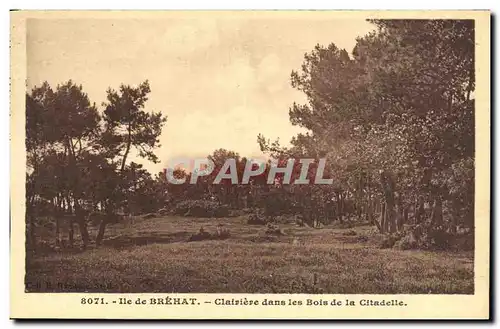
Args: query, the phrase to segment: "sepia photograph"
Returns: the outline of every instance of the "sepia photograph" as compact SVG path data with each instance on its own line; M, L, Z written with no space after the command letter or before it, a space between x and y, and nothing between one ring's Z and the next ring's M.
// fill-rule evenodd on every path
M478 71L478 47L485 46L489 60L489 12L422 17L346 12L254 11L184 12L128 12L128 14L41 12L23 13L24 62L17 89L18 98L11 123L23 152L16 153L15 178L23 198L11 220L18 229L14 256L24 272L19 274L25 296L56 296L78 293L77 304L117 304L241 306L253 305L352 306L392 309L408 306L402 296L419 295L480 296L488 314L489 212L489 63ZM225 294L204 301L176 294ZM304 295L304 300L272 297ZM349 295L365 295L350 304ZM138 294L158 294L143 300ZM488 26L478 34L479 22ZM484 268L478 277L478 263ZM478 175L485 177L478 186Z

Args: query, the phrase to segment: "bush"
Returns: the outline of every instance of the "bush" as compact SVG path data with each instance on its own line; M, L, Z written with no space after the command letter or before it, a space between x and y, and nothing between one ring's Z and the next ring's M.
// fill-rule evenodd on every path
M348 230L350 231L344 232L341 234L344 236L355 236L358 234L353 230Z
M295 221L295 219L290 216L283 215L279 215L275 217L273 221L275 223L279 223L284 224L292 222L294 223Z
M448 248L451 244L453 239L453 236L449 233L442 227L437 227L437 228L428 232L427 237L429 240L429 244L433 247L439 249L444 249Z
M223 240L229 238L230 236L229 230L223 227L221 226L223 225L218 225L216 233L212 234L206 231L205 231L203 227L201 227L198 233L194 234L190 237L188 241L192 241L213 240Z
M217 228L217 230L215 236L216 239L226 239L230 237L230 233L228 229L223 227L222 225L218 225Z
M201 227L198 233L194 234L190 237L188 241L196 241L209 240L213 237L212 236L209 232L207 232Z
M223 217L227 217L229 214L229 208L224 205L220 205L218 202L209 200L186 200L178 203L174 205L173 212L176 216L177 215L189 217L214 217L218 218Z
M459 250L468 250L466 251L474 250L475 244L474 238L474 234L469 232L468 232L464 234L459 234L455 237L454 242L454 247Z
M437 226L428 221L423 223L410 227L405 231L393 234L385 235L381 241L380 246L382 248L397 248L403 250L415 249L432 250L442 250L454 247L462 250L468 247L466 242L462 245L456 242L462 237L448 232L447 228L443 225Z
M384 249L388 248L392 248L399 239L398 238L396 235L392 235L390 234L384 236L380 243L380 248Z
M446 249L453 245L454 235L448 232L446 227L442 225L436 226L429 221L425 222L410 228L409 231L414 237L416 241L416 246L420 249Z
M284 231L277 225L270 223L268 223L266 228L265 233L269 235L286 235Z
M266 225L267 223L267 219L262 214L258 213L252 213L254 214L250 214L248 220L247 219L247 224L252 225Z
M159 209L157 213L163 216L168 214L170 212L169 209L165 208L160 208L162 209Z
M269 223L281 224L292 223L298 223L297 217L293 216L279 215L271 217L266 215L263 210L259 209L258 209L253 213L251 213L248 217L247 224L252 225L266 225Z
M356 240L358 241L356 242L368 242L369 240L369 238L365 235L361 235L359 236L358 236Z
M242 216L246 214L242 209L232 209L228 211L228 213L227 217L237 217Z
M244 214L249 214L253 213L253 209L251 208L243 208L242 211Z
M412 232L409 232L394 244L394 248L395 248L403 250L417 249L419 247L418 242L414 236Z

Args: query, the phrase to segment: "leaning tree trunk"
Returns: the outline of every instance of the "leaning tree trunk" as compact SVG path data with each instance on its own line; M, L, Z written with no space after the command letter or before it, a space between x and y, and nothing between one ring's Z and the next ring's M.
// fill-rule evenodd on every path
M96 238L96 245L97 247L101 245L104 238L105 230L107 225L110 223L111 219L115 217L113 205L109 202L105 207L106 212L105 216L102 217L101 220Z
M109 216L106 216L101 220L96 238L96 245L98 248L101 244L104 237L105 230L108 223L109 222L108 217Z
M83 245L83 249L86 249L89 244L90 240L89 233L88 233L86 221L84 216L83 215L79 215L76 219L77 219L77 223L79 228L82 240Z

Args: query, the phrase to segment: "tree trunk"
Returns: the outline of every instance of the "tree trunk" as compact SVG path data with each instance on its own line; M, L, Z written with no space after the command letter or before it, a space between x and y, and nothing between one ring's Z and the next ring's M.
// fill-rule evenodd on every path
M78 216L77 217L77 224L78 224L82 240L83 245L83 249L86 249L89 244L90 240L89 235L87 228L87 224L84 217Z
M457 232L457 217L454 213L452 220L451 231L452 234L456 234Z
M70 249L74 247L74 227L73 216L70 216L69 219L69 228L68 237Z
M101 244L104 237L105 229L108 223L108 218L106 215L101 221L96 238L96 245L98 248Z
M342 192L340 192L339 195L339 219L340 223L343 223L344 215L344 205L345 205L344 201L344 197Z
M126 161L127 158L130 151L131 143L131 123L129 123L128 128L128 136L126 150L123 157L121 167L121 172L123 172L125 167Z
M69 195L65 195L65 204L64 208L66 209L67 206L68 222L69 227L68 236L69 244L70 248L74 248L74 229L73 212L73 208L70 201Z
M35 216L32 209L27 213L27 214L29 226L29 232L27 235L27 239L28 237L27 244L31 247L32 251L37 249L36 228L36 221Z
M402 215L403 221L403 226L408 223L409 211L409 206L405 206L407 207L404 207L403 212L403 217Z
M62 242L61 235L61 231L60 227L61 217L63 216L62 205L62 200L59 196L54 200L54 204L55 208L54 210L56 223L56 239L55 243L57 247L61 247Z
M118 215L115 214L115 210L114 206L116 206L110 201L108 202L103 205L106 211L106 215L102 218L99 227L98 232L96 236L96 247L100 246L104 238L105 230L108 223L110 223L111 219L113 219L113 223L117 221L115 220Z
M61 209L63 213L66 213L67 206L66 205L66 198L63 194L61 197Z
M390 232L391 227L390 222L390 216L388 211L388 207L386 202L385 201L383 205L384 219L384 233L386 233Z
M79 184L78 177L75 175L73 182L72 190L72 194L74 203L74 207L76 218L77 223L79 227L83 245L84 250L88 245L90 240L89 237L85 215L78 200L79 196L81 196L81 190ZM74 173L78 173L78 170L76 162L76 156L74 146L72 139L68 136L67 141L68 153L70 158L69 162Z
M397 214L395 210L394 183L392 179L385 171L380 171L380 177L381 183L384 194L386 206L386 222L388 222L388 227L391 234L397 231L397 225L396 227L397 218Z
M473 84L475 77L475 69L473 68L468 72L470 72L469 77L468 85L467 90L467 97L466 95L467 103L470 99L470 96L471 92L473 89Z
M397 212L396 210L397 216L397 230L399 231L403 231L405 222L405 212L406 208L402 206L402 198L400 194L398 194L397 203Z
M362 177L363 176L359 175L358 184L358 188L357 195L358 193L357 199L358 197L357 204L357 221L362 220L362 217L365 212L366 214L364 195L363 190L364 186L364 182Z
M431 215L431 220L434 225L442 225L443 223L443 216L442 201L441 197L436 197L434 201L433 208Z
M373 224L373 219L374 221L373 214L373 201L371 197L369 195L368 200L367 211L366 218L369 223Z
M380 221L380 225L379 229L380 233L385 234L387 230L386 211L386 206L385 202L382 202L381 204Z
M75 206L76 220L79 227L83 245L83 249L86 249L89 244L90 240L89 233L88 233L86 217L81 207L75 199Z
M415 224L419 224L421 223L423 218L424 218L425 212L424 204L424 200L423 196L419 196L418 199L418 201L415 207L415 214L414 218L415 220Z
M457 231L459 215L460 204L457 200L453 200L451 205L452 207L452 220L451 233L456 235Z
M60 223L60 216L56 216L56 246L59 247L61 246L61 240Z

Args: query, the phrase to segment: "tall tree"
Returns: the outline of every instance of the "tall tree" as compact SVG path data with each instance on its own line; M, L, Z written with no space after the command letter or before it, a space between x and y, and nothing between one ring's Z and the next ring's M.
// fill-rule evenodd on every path
M371 20L376 30L357 40L352 56L332 44L326 47L318 45L304 57L304 62L299 72L293 71L291 77L292 86L306 94L308 102L302 105L294 104L289 111L291 123L306 128L307 132L292 139L292 148L285 150L259 136L259 142L276 157L282 152L313 155L326 154L331 171L340 190L339 200L347 196L355 199L357 210L372 208L367 206L377 198L383 199L385 212L397 214L384 217L391 227L402 228L402 224L392 225L393 218L405 218L410 204L415 200L426 200L435 205L432 218L441 218L442 202L461 199L464 211L456 209L455 214L466 213L466 217L471 218L473 207L474 101L474 26L472 20ZM468 185L459 183L464 178ZM460 202L454 202L456 208Z
M127 160L133 147L137 152L138 156L145 158L155 163L159 162L154 150L160 147L159 140L163 126L168 119L160 112L147 112L144 107L151 89L147 80L135 87L122 84L118 91L107 89L107 102L103 103L105 107L103 115L105 126L100 142L104 153L112 160L118 158L119 164L119 172L114 177L120 181L116 183L123 193L113 193L107 205L108 216L102 219L98 233L98 244L102 241L108 220L116 210L120 202L131 192L128 188L128 178L137 172L136 164L132 163L127 168Z
M103 104L105 107L104 114L104 118L106 129L103 136L103 141L106 147L112 151L113 155L121 157L120 166L122 172L126 166L126 162L132 148L134 148L138 151L138 155L156 163L158 162L158 158L153 151L160 146L159 141L159 137L163 126L168 119L159 112L146 112L144 107L151 89L147 80L136 87L126 85L121 85L118 91L111 89L107 90L107 102Z

